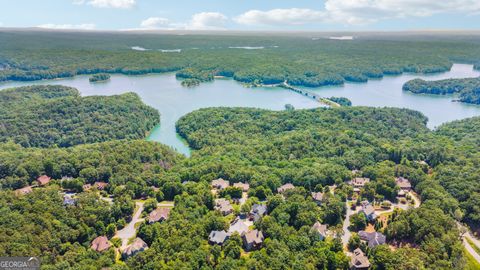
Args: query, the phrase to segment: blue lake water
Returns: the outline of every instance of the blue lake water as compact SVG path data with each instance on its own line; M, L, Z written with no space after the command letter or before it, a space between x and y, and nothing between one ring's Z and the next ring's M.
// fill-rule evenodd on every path
M161 142L172 147L182 153L189 155L190 151L187 145L180 139L175 130L175 123L181 116L198 109L208 107L252 107L276 110L282 110L286 104L291 104L297 109L321 107L316 101L282 88L246 88L241 84L229 79L220 79L192 88L182 87L180 81L176 79L173 73L138 76L112 75L110 81L99 83L90 83L87 76L80 76L65 79L28 82L14 82L0 83L0 89L29 85L48 84L59 84L77 88L83 96L98 95L113 95L128 92L136 92L145 103L159 110L161 117L161 124L152 131L147 139ZM452 96L416 95L402 91L402 85L407 81L414 78L422 78L428 80L435 80L449 78L478 77L480 72L473 70L473 65L455 64L449 72L430 75L404 74L397 76L387 76L378 80L371 80L367 83L348 83L342 86L314 88L308 88L324 97L347 97L352 101L354 106L397 107L414 109L422 112L429 118L428 127L434 128L445 122L480 115L480 106L451 102Z

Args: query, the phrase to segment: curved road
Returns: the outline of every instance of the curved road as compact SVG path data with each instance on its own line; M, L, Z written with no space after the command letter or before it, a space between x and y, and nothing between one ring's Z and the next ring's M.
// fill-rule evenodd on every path
M136 211L133 216L131 221L121 230L117 231L117 232L114 237L119 237L122 241L122 243L121 250L125 249L128 245L128 241L136 235L136 231L135 224L144 220L144 219L140 218L141 214L143 211L144 207L144 203L142 202L136 202Z

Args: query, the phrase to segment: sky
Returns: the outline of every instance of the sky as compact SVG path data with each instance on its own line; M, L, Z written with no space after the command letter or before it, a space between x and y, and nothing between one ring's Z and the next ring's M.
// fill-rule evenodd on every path
M116 30L255 30L292 31L296 30L307 31L390 31L415 30L450 30L454 29L475 30L480 29L480 0L289 0L176 0L172 1L162 0L0 0L0 27L37 27L57 29Z

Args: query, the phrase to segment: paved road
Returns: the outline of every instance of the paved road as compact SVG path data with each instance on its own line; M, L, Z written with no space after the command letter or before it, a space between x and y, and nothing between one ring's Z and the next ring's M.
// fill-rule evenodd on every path
M346 205L347 209L346 213L346 217L343 223L343 233L342 238L341 236L343 246L346 247L350 238L351 234L350 230L348 228L350 225L350 219L349 221L350 216L357 212L358 211L353 211L348 204L350 201L347 200Z
M480 263L480 253L479 255L467 241L466 238L467 238L473 242L476 246L480 248L480 241L471 234L469 229L458 222L457 223L458 228L459 226L460 231L464 231L466 232L462 234L463 245L464 244L466 250Z
M128 245L128 240L135 236L136 235L136 231L135 224L144 220L140 218L141 214L143 211L144 207L144 203L142 202L136 202L136 211L133 216L131 221L121 230L117 231L116 235L114 236L119 238L123 241L122 242L121 250L125 249Z

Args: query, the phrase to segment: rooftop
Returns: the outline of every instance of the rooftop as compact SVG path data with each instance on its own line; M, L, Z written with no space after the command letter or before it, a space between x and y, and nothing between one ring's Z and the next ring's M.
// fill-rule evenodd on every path
M384 236L383 234L376 232L372 232L360 231L358 234L361 240L367 241L370 248L372 248L378 245L385 244L386 240L385 234Z
M101 252L108 249L111 245L107 237L105 236L99 236L92 241L91 248L96 251Z
M294 185L290 183L287 183L281 186L277 189L278 193L282 193L288 190L296 188L295 187Z

